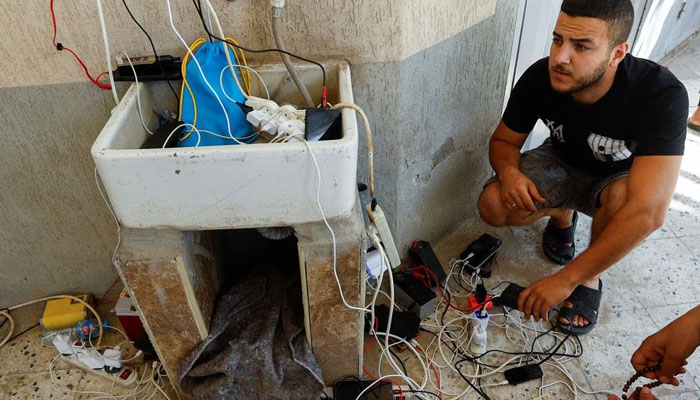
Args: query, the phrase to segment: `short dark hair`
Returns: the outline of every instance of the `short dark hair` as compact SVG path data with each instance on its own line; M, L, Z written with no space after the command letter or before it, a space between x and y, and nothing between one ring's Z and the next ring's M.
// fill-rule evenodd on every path
M634 9L630 0L564 0L560 10L570 16L585 17L600 19L604 20L609 27L611 48L627 40L631 30L634 20Z

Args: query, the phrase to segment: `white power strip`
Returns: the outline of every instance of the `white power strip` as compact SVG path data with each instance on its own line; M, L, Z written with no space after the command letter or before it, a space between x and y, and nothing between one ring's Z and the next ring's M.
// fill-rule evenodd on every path
M399 255L384 212L378 204L375 205L374 210L372 208L372 204L367 204L366 209L367 213L371 221L375 226L378 232L381 241L384 247L392 269L398 267L401 263Z
M114 381L118 385L127 388L131 388L135 387L138 381L137 375L137 371L133 370L133 369L122 366L120 370L114 374L107 373L104 369L98 369L98 370L90 368L78 360L77 355L69 356L60 355L60 359L67 363L110 381Z

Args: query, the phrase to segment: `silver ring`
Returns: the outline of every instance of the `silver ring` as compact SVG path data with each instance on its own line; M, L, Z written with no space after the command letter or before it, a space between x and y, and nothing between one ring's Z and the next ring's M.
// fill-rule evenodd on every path
M513 203L512 205L511 203L511 208L516 208L517 207L517 203Z

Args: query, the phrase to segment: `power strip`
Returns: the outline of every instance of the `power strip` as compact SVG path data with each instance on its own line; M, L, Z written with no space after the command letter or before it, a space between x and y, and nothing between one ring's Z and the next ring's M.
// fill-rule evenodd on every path
M398 385L392 384L392 398L395 400L406 400L414 398L413 393L411 389L408 385Z
M398 267L401 263L399 255L392 235L385 215L380 206L374 201L366 206L366 210L369 218L376 228L380 239L383 245L392 268Z
M96 375L116 384L125 388L134 388L138 382L137 373L135 370L122 366L120 370L113 374L108 373L103 369L96 370L89 367L78 360L76 356L67 356L61 355L59 358L67 363Z

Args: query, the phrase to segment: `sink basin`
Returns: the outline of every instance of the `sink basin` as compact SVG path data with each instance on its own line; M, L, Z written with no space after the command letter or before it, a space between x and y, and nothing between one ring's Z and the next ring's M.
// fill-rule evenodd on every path
M134 228L171 228L181 230L203 230L285 226L321 221L321 215L316 204L317 172L305 143L295 142L274 144L260 143L237 145L156 149L139 149L150 135L142 128L138 115L136 92L140 91L143 114L151 131L158 121L152 110L177 109L173 96L163 82L146 83L130 87L93 144L91 153L116 215L123 226ZM342 139L308 143L318 162L321 176L320 202L328 219L349 214L355 201L358 135L355 112L346 108L342 113ZM301 104L300 97L282 64L255 67L268 85L273 100L279 103ZM330 103L353 102L349 65L344 62L324 62L327 72L328 99ZM312 94L320 94L321 79L318 67L299 67L300 75ZM253 93L261 93L259 84L253 75Z

